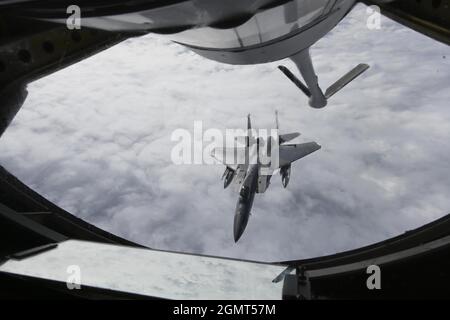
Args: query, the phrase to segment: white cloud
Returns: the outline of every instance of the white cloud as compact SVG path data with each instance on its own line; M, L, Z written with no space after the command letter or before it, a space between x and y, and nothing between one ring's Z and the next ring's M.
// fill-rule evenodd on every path
M315 110L308 107L306 99L276 68L278 63L250 66L229 66L206 60L178 45L152 35L128 40L108 50L30 85L26 103L0 141L0 163L36 190L67 210L109 231L154 248L263 260L296 259L341 251L382 240L433 220L447 213L450 206L450 138L449 47L436 42L383 18L381 30L368 30L365 26L366 13L363 7L358 7L339 26L313 47L312 54L322 86L326 87L359 62L369 63L372 67L366 74L333 97L325 110ZM257 195L248 228L237 245L233 242L232 227L236 195L222 188L222 166L175 166L170 162L171 132L179 127L193 130L194 120L202 120L205 128L239 128L245 126L245 114L252 113L255 126L268 127L274 123L273 112L277 108L280 112L281 130L302 132L304 141L316 140L323 148L293 165L291 183L286 190L281 187L279 176L274 176L269 190L263 195Z

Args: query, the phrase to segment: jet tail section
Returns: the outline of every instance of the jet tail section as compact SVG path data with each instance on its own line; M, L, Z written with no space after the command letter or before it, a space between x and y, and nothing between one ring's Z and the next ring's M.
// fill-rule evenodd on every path
M275 110L275 119L276 129L279 130L279 123L278 114L278 110Z
M248 114L247 119L247 131L248 129L247 133L246 142L246 147L250 147L250 138L252 126L251 125L251 116L252 115Z
M279 135L279 144L286 143L284 142L288 142L296 138L301 135L300 133L296 132L292 133L284 134Z
M299 134L301 133L295 132L294 133L280 134L278 136L279 140L279 144L281 144L292 140L301 135ZM279 132L279 125L278 110L276 110L275 113L275 120L276 128Z

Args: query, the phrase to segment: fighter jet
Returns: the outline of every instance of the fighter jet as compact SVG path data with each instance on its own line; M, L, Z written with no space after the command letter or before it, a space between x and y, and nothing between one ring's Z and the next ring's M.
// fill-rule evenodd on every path
M299 144L288 144L286 143L301 135L297 132L279 135L278 113L276 111L276 126L275 135L270 135L266 137L255 136L252 128L250 115L248 115L247 126L247 132L245 138L245 146L242 147L236 146L232 148L215 148L212 152L212 156L227 167L221 179L224 179L224 188L226 188L234 181L237 190L239 194L236 206L234 220L234 241L237 242L241 237L247 225L256 193L264 193L269 186L272 175L279 170L281 177L283 187L286 188L290 180L291 172L291 164L295 161L304 157L320 149L322 147L315 142L311 142Z

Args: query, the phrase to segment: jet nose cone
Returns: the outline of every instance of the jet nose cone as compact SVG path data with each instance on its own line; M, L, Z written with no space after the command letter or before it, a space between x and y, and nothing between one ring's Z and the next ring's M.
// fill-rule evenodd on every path
M249 212L246 210L237 210L237 211L234 217L234 238L235 242L237 242L245 231L248 222Z
M236 214L234 218L234 239L235 243L239 240L242 235L244 231L244 229L242 225L242 221L241 216L240 214Z
M243 233L243 230L241 229L236 229L235 227L234 232L234 240L236 244L242 235Z

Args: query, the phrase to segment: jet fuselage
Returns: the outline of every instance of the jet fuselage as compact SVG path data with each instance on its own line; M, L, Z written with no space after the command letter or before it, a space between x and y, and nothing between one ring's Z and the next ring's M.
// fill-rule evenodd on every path
M251 211L254 199L257 189L257 183L260 164L253 164L248 166L246 175L239 192L239 196L237 201L234 219L234 239L236 243L242 235L247 225Z

